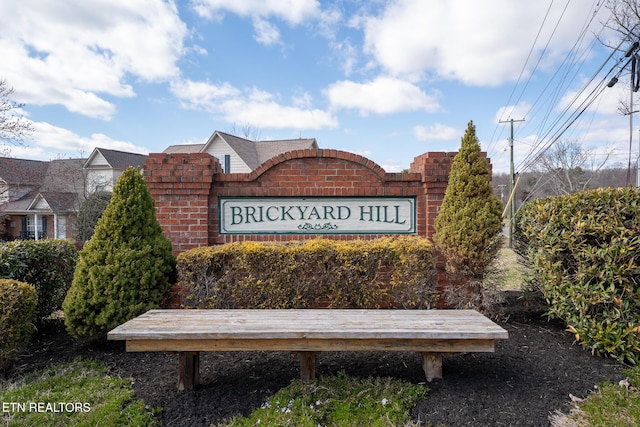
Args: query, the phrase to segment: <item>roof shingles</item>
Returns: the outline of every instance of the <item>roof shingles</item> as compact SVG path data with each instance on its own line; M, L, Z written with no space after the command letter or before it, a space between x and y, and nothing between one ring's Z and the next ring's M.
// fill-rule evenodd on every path
M233 135L218 131L215 131L206 144L173 145L164 150L165 153L192 153L203 152L216 135L223 139L252 171L268 160L280 154L301 149L306 149L319 148L315 138L262 141L253 141Z

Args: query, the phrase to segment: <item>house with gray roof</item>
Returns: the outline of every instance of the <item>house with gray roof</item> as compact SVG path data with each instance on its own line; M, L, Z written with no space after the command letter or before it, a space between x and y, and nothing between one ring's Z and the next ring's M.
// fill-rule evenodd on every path
M271 158L283 153L300 149L306 149L319 148L315 138L262 141L254 141L218 131L215 131L205 144L173 145L164 150L165 153L207 153L218 158L225 173L249 173L263 163Z
M142 167L148 156L101 148L96 148L88 158L41 161L0 157L0 240L58 238L72 238L72 231L80 206L87 195L97 191L112 191L117 179L128 166Z
M83 167L86 173L86 193L92 193L98 191L112 191L117 180L127 167L131 166L143 168L145 162L148 156L141 154L120 151L102 148L95 148L91 154L86 160Z
M48 162L0 157L0 218L3 222L3 240L22 239L67 238L69 224L76 216L84 196L82 165L86 159L61 159Z

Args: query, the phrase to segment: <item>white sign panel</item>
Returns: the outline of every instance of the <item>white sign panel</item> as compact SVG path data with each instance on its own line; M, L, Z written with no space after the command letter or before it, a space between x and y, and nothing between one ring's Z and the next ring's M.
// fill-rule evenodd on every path
M220 197L219 202L219 214L220 234L404 234L415 233L415 197L338 197L293 198L285 197L259 198L248 197L244 198L228 198Z

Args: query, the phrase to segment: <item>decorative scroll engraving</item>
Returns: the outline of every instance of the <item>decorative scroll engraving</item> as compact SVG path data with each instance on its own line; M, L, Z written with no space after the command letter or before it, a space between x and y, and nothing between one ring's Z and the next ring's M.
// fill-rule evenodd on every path
M303 224L300 224L297 228L300 230L306 231L313 230L319 231L320 230L335 230L339 228L338 225L335 225L329 222L328 223L320 224L319 223L313 224L307 222Z

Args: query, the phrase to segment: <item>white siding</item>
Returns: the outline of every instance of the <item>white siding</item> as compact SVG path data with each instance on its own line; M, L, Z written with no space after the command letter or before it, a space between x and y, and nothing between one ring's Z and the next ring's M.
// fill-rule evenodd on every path
M49 205L44 198L40 198L32 208L34 210L50 211L51 209Z
M218 137L216 137L207 148L205 152L218 158L222 167L224 168L224 155L230 155L230 173L248 173L252 171L230 146L225 141Z
M90 161L87 165L87 167L91 168L92 167L110 167L107 161L104 157L100 152L96 150L93 156L90 160Z

